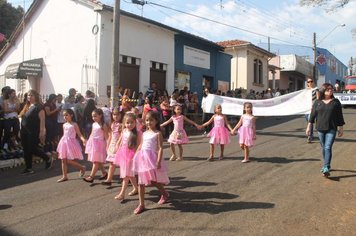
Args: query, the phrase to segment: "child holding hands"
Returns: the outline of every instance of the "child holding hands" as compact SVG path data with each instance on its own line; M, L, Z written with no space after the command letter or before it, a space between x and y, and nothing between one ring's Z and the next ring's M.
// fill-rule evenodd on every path
M215 113L210 119L210 120L198 127L201 128L207 126L213 122L214 120L214 126L207 136L210 137L210 154L208 159L206 160L211 161L215 160L214 159L214 154L215 144L220 144L220 148L221 152L220 155L219 160L222 160L224 155L224 145L230 143L230 135L229 130L232 131L230 130L232 129L230 125L227 120L226 116L222 114L222 108L220 104L215 105ZM226 125L230 129L228 130L226 127Z
M182 114L182 107L179 105L175 105L174 108L174 112L175 114L168 120L160 125L162 127L168 125L172 122L174 123L174 127L173 131L170 135L168 141L170 143L170 147L172 152L172 155L170 159L171 161L175 161L175 160L179 161L183 160L183 149L182 145L188 143L188 138L185 130L184 129L184 121L189 123L197 127L199 126L193 121L188 118ZM177 157L175 149L175 145L178 145L179 151L179 155L177 159Z
M58 183L63 182L68 180L67 171L68 173L68 164L80 169L79 176L83 177L85 173L85 166L80 165L76 160L83 160L82 149L76 137L77 134L85 145L85 140L83 135L81 133L79 128L77 124L74 120L75 119L73 109L67 109L63 111L64 120L67 121L63 125L63 135L59 142L57 147L58 157L61 161L62 169L62 178L57 180Z
M248 102L245 102L243 106L243 114L240 119L239 121L231 132L231 134L235 135L236 134L236 130L239 129L238 131L239 137L239 143L242 150L244 150L244 158L241 163L245 163L249 162L249 148L253 146L256 139L256 119L252 114L252 103Z

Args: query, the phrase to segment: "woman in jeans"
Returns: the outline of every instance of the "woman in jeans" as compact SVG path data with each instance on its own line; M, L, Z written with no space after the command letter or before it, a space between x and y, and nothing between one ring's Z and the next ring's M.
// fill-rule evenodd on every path
M333 86L329 83L324 83L319 90L320 92L319 98L313 105L308 125L307 126L306 133L309 137L311 130L311 126L315 121L317 116L317 122L316 127L322 149L323 161L324 163L321 171L326 178L330 175L330 171L332 155L332 146L334 142L337 133L340 138L343 134L343 125L345 124L343 116L341 103L338 99L334 98L333 91Z

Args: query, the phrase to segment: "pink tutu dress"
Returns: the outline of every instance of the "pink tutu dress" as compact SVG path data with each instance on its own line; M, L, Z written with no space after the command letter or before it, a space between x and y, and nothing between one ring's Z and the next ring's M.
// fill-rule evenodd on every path
M169 143L178 144L185 144L189 141L185 130L184 129L184 118L182 115L178 116L174 115L175 116L172 116L174 127L174 128L172 132L169 137L168 141Z
M92 126L92 131L90 136L86 144L85 153L88 154L88 161L92 162L105 163L106 157L106 140L105 142L104 132L100 125L96 122L94 122Z
M124 129L121 136L121 143L119 147L115 156L115 159L113 163L118 166L120 166L120 176L121 178L130 177L134 177L135 175L134 171L132 170L133 162L133 157L135 153L135 149L131 149L128 147L128 143L130 136L131 132L129 130L125 129Z
M76 138L76 133L74 125L70 123L64 123L63 126L63 135L58 144L57 149L58 154L59 152L58 158L61 159L75 160L75 159L79 160L83 160L82 148L81 148L80 144Z
M120 130L121 124L117 122L113 122L111 125L111 129L112 131L111 136L111 140L107 150L107 155L106 160L107 162L111 162L113 163L115 159L116 149L116 145L118 140L119 140L121 132Z
M138 184L150 185L152 181L163 184L167 184L170 182L168 176L167 171L168 169L166 164L164 158L162 158L161 163L161 168L157 170L156 166L158 155L157 151L158 141L158 136L161 132L155 132L148 130L143 133L142 138L142 142L141 149L137 151L134 156L133 163L133 171L138 174Z
M249 147L253 146L254 144L254 139L253 141L254 136L253 123L253 116L250 116L245 114L243 115L242 116L242 125L239 129L238 131L239 137L239 142L240 144L244 144Z
M214 120L214 126L207 136L211 138L210 139L209 143L212 144L226 144L230 143L230 134L229 130L225 127L225 121L224 116L220 115L215 115Z

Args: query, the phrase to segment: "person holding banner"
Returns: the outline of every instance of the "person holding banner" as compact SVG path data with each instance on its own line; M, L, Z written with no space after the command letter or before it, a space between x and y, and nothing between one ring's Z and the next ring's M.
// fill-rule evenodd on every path
M211 116L211 114L210 113L206 113L206 108L205 106L206 98L209 94L210 93L209 88L204 88L203 96L201 104L202 112L203 110L203 114L202 119L204 124L205 123L210 120ZM209 131L210 133L211 127L211 125L209 125L205 127L205 132L204 130L203 136L205 136Z
M320 89L320 99L316 101L313 105L312 111L310 117L309 122L306 129L306 134L310 135L312 125L317 117L317 122L316 126L318 133L319 138L322 149L323 161L324 162L321 171L325 178L330 175L329 171L330 171L332 155L332 147L337 133L338 137L341 137L343 134L343 125L345 124L343 116L341 103L338 99L334 98L333 91L333 86L329 83L324 83Z
M224 155L224 145L230 143L230 135L229 131L233 130L227 120L226 116L222 114L222 108L220 104L215 105L215 113L211 118L211 119L200 126L197 126L200 128L205 127L209 125L214 121L214 126L207 136L210 137L210 155L208 159L206 160L211 161L215 160L214 159L214 154L215 144L220 144L221 152L219 159L220 160L222 160ZM230 129L228 130L226 127L226 125Z
M307 89L311 90L312 92L312 105L318 98L319 100L319 92L318 88L314 86L314 81L312 79L308 79L307 82ZM314 125L312 123L311 125L310 134L308 135L307 140L308 143L311 143L314 137L313 134ZM306 121L309 122L310 114L311 113L309 113L305 115Z

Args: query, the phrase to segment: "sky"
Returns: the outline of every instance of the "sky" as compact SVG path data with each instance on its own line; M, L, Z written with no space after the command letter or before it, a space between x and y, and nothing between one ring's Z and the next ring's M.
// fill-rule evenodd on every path
M356 0L351 0L345 7L332 11L327 9L331 6L317 7L299 6L299 0L184 0L149 0L142 6L133 3L129 0L121 0L120 5L121 9L150 19L215 42L236 39L248 41L254 44L267 43L270 36L270 43L298 45L313 47L313 35L315 31L317 46L328 50L338 58L343 64L348 65L351 57L356 58ZM26 10L33 0L7 0L15 6L25 4ZM112 6L116 0L101 0L102 3Z

